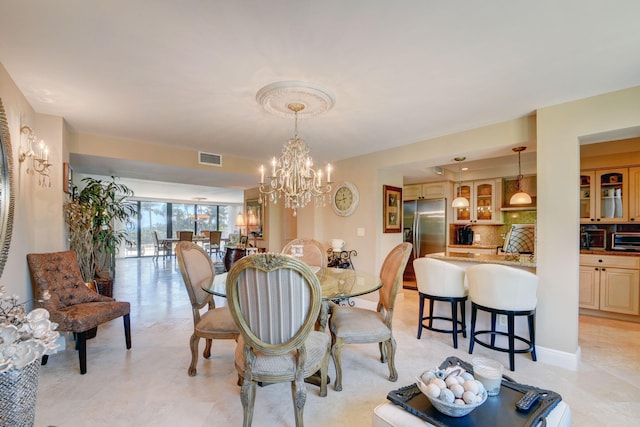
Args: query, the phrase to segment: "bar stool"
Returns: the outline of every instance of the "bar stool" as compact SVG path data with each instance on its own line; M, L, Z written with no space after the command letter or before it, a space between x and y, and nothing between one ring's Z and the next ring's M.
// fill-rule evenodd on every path
M538 282L538 278L535 274L519 269L502 265L492 264L482 264L469 267L466 271L472 308L471 333L469 348L469 355L473 352L474 342L487 348L508 353L509 357L510 370L515 371L515 353L531 353L532 360L536 362L535 343L535 315L537 300L536 294ZM475 330L477 310L485 311L491 314L491 330ZM515 335L515 316L526 316L528 321L529 339ZM497 315L507 315L507 332L496 330L496 321ZM506 336L508 340L508 348L500 347L495 344L496 335ZM480 340L476 336L488 334L492 337L489 344ZM527 347L523 349L515 349L515 340L525 343Z
M421 339L422 328L437 332L452 334L454 348L458 347L457 335L461 332L466 339L465 303L467 299L468 291L464 284L465 273L464 269L450 263L425 257L414 259L413 264L420 301L419 320L417 338ZM434 316L434 301L448 302L451 306L451 317ZM433 327L433 320L451 321L453 329L447 330ZM429 315L424 317L424 308L425 300L429 300ZM458 320L458 305L460 306L461 320ZM423 323L428 320L428 324Z

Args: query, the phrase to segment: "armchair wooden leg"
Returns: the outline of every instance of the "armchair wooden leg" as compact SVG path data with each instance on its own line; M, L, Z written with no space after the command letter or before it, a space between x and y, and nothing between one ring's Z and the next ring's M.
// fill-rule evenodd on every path
M125 333L126 348L129 349L131 348L131 342L130 321L130 315L128 312L127 314L123 316L124 329Z
M41 366L43 366L47 364L48 360L48 355L43 355L41 361Z
M336 379L334 383L334 388L337 392L342 390L342 375L341 356L342 348L344 344L344 339L337 338L332 340L333 342L331 350L331 354L334 364L336 372Z
M196 369L198 358L198 349L200 337L198 337L195 333L191 335L190 342L190 346L192 358L190 366L188 370L188 376L195 376L197 372L197 367Z
M76 333L76 349L78 352L80 368L80 372L83 376L87 371L86 356L86 344L87 332L82 332Z

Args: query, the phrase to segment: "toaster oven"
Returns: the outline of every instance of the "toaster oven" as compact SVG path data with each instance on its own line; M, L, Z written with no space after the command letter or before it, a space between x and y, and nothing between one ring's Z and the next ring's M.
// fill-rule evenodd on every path
M640 232L613 232L611 240L611 250L629 251L633 251L640 252Z

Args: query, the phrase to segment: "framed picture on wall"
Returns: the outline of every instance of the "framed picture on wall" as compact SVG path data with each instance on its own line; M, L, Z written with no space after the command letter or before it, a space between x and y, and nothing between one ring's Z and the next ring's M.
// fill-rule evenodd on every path
M383 188L383 233L398 233L402 232L402 214L401 210L402 204L402 188L384 185Z
M70 194L72 194L73 184L73 171L71 167L68 162L64 162L63 165L63 183L62 187L64 192Z

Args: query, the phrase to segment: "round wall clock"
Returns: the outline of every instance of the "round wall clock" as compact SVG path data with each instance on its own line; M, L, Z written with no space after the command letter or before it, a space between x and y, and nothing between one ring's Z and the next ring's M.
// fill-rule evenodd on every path
M357 188L353 183L347 182L343 182L337 186L333 198L332 206L336 214L342 216L348 216L354 213L358 206L359 202L359 193Z

